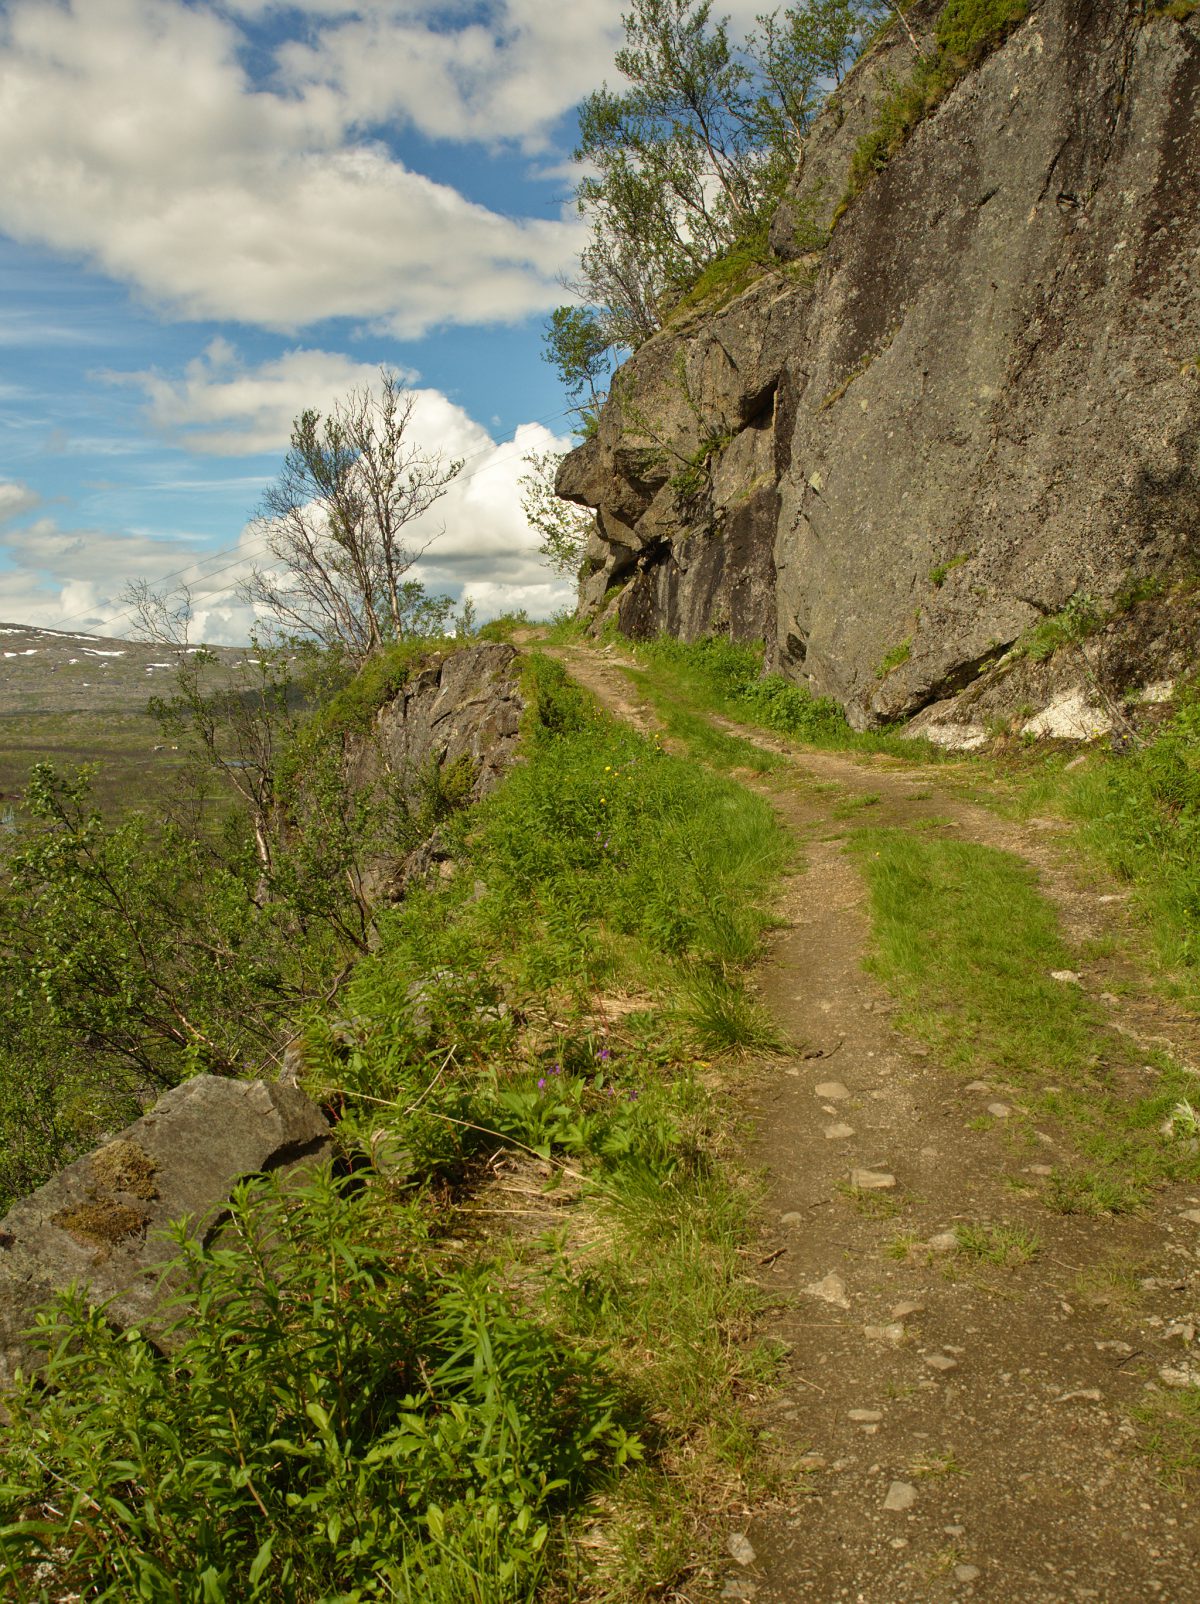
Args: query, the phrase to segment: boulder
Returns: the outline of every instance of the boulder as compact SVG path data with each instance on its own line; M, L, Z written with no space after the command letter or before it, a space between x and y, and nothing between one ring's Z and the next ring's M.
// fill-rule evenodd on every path
M9 1381L18 1366L28 1371L36 1356L23 1335L37 1312L53 1295L74 1285L84 1287L117 1328L153 1329L159 1282L176 1249L163 1233L167 1226L187 1217L192 1234L207 1237L221 1224L222 1208L236 1182L256 1174L317 1162L330 1152L329 1128L321 1113L296 1087L201 1075L167 1092L151 1110L108 1143L64 1169L0 1220L0 1387Z

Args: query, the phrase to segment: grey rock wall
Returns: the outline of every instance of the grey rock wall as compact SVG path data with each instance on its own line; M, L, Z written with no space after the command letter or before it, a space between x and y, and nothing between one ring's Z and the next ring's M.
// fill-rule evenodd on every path
M858 724L903 716L951 696L1041 617L1082 591L1103 605L1129 576L1170 570L1200 557L1200 137L1200 19L1149 18L1122 0L1043 0L1008 42L958 85L844 213L819 256L800 251L805 220L827 221L882 85L905 70L912 46L893 28L883 53L864 62L817 130L775 228L777 249L793 258L722 310L662 332L626 365L594 439L564 462L560 492L598 509L600 535L583 605L593 612L617 584L616 616L634 633L726 631L765 639L783 673L843 702ZM707 439L713 440L705 516L697 519L670 488L671 469ZM939 8L929 4L908 13L926 36Z

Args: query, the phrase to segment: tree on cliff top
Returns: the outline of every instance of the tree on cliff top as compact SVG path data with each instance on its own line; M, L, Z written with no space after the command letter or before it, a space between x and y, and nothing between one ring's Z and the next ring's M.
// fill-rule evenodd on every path
M355 389L324 416L308 409L295 421L281 474L265 495L254 531L274 562L256 567L242 589L246 599L285 631L341 649L352 664L360 665L387 643L429 631L431 599L407 574L440 530L412 544L411 528L442 496L463 465L414 441L411 429L415 400L393 371L383 368L379 389Z
M587 309L576 309L574 332L587 323L587 348L635 347L659 328L664 313L717 257L741 245L764 251L767 227L812 119L891 8L887 0L810 0L758 18L758 29L739 45L730 38L727 19L713 19L710 0L635 0L622 19L627 41L615 58L626 87L599 89L583 102L576 160L593 169L576 187L577 208L592 227L573 289ZM579 341L564 350L552 324L548 353L570 387L582 385L585 375L569 361Z

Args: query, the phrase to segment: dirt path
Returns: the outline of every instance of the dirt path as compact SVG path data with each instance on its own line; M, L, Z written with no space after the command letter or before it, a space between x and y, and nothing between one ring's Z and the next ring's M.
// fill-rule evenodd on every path
M936 816L965 838L1017 854L1034 864L1071 943L1114 933L1116 955L1082 967L1082 983L1111 1010L1112 1022L1140 1040L1169 1041L1183 1062L1200 1063L1197 1027L1136 986L1125 907L1112 888L1082 885L1065 862L1053 821L1013 825L949 792L937 771L796 750L737 726L738 734L788 756L784 777L758 783L803 846L807 869L785 883L778 930L757 976L765 1002L788 1037L823 1056L787 1059L765 1076L751 1099L757 1159L769 1177L760 1255L775 1309L770 1331L788 1346L785 1381L763 1420L805 1472L790 1507L746 1512L725 1574L687 1598L755 1598L762 1604L851 1599L866 1604L967 1599L1039 1604L1200 1600L1200 1518L1139 1450L1132 1412L1162 1369L1188 1364L1187 1324L1200 1306L1200 1198L1176 1188L1140 1218L1098 1219L1051 1213L1036 1195L1055 1153L1018 1152L1004 1139L1008 1091L945 1069L891 1026L892 1000L862 969L868 941L867 894L830 799L872 796L871 823L908 828ZM1035 1262L1015 1269L968 1260L954 1250L954 1226L992 1222L1036 1229L1044 1248ZM615 713L646 729L654 722L613 654L573 647L560 655ZM990 1130L971 1128L989 1110Z

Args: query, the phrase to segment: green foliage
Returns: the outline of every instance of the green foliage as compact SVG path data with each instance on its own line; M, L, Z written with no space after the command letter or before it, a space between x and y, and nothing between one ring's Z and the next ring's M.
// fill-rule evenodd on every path
M1059 613L1045 617L1022 636L1015 649L1021 654L1036 662L1044 661L1061 647L1078 643L1100 628L1104 620L1098 607L1087 593L1081 591L1073 596Z
M903 147L915 127L943 101L960 79L1000 45L1028 14L1029 0L949 0L938 16L933 53L918 58L907 81L893 82L878 110L873 128L859 140L851 159L846 190L836 215L840 216L873 176Z
M290 985L269 945L256 939L255 860L243 839L219 859L201 841L170 825L154 834L140 815L111 826L90 806L86 771L72 781L39 764L33 771L25 800L35 826L12 856L0 913L0 958L14 983L10 994L16 1015L54 1028L61 1041L102 1056L118 1081L128 1082L131 1069L150 1085L169 1086L198 1068L227 1073L269 1036L269 1026L248 999L272 995L280 1002Z
M664 635L651 643L638 643L637 652L644 661L671 670L695 687L703 690L732 716L805 741L837 743L850 732L839 704L828 698L817 698L777 674L762 675L762 649L714 635L689 644Z
M522 509L528 523L540 536L539 553L554 570L574 580L580 574L589 537L595 523L593 513L558 496L555 491L556 474L563 455L557 451L533 452L523 459L528 471L519 481Z
M179 1294L163 1334L170 1360L136 1333L118 1335L76 1294L67 1295L44 1319L40 1338L48 1360L45 1386L30 1386L13 1400L2 1465L0 1544L12 1576L47 1558L60 1588L84 1587L94 1599L312 1601L331 1598L470 1598L484 1577L489 1601L527 1600L540 1574L556 1512L640 1449L617 1424L617 1393L594 1356L555 1337L478 1280L446 1278L431 1265L420 1211L348 1189L325 1175L300 1188L266 1180L238 1189L223 1233L207 1246L177 1228Z
M911 655L912 642L911 637L903 640L885 654L876 669L876 678L882 680L895 669L908 661Z
M612 341L603 323L594 310L580 306L562 306L554 310L544 334L544 359L556 369L568 396L577 404L581 421L595 420L604 397L601 387L608 374L611 364Z
M765 257L770 217L794 167L801 141L826 95L865 47L885 9L874 0L820 0L758 18L758 29L739 47L729 33L728 19L713 18L710 0L636 0L623 18L626 42L615 59L625 87L595 91L581 106L578 158L595 169L577 188L578 209L591 225L591 237L582 255L580 289L597 311L579 315L589 351L595 327L610 346L636 346L654 333L671 307L695 285L695 302L734 293ZM573 331L563 373L579 375Z
M1200 692L1195 685L1181 690L1173 718L1150 741L1120 754L1114 753L1071 776L1063 797L1068 811L1079 823L1083 841L1119 878L1131 884L1142 907L1150 917L1162 960L1193 997L1200 994Z
M442 843L456 865L381 919L375 949L353 969L333 1014L323 1005L306 1026L302 1054L310 1084L345 1109L337 1131L353 1180L263 1181L239 1190L223 1228L204 1244L177 1232L176 1302L153 1346L69 1296L46 1315L47 1378L20 1394L0 1457L0 1567L31 1604L47 1590L99 1598L303 1604L341 1597L516 1604L559 1584L567 1523L628 1465L617 1542L622 1583L693 1557L679 1508L715 1475L748 1475L755 1439L738 1398L752 1361L738 1354L759 1295L744 1277L745 1199L715 1161L728 1135L728 1110L679 1065L702 1039L724 1047L767 1038L738 981L765 924L760 902L782 858L783 837L766 802L612 723L554 661L530 662L525 760L483 805L464 811L468 771L441 772ZM541 1277L457 1236L444 1246L452 1194L463 1201L504 1149L572 1178L600 1232L586 1253L530 1246L551 1273L539 1310ZM612 1037L594 1011L598 985L649 988L657 994ZM644 1464L633 1426L652 1420L656 1444L687 1436L687 1455ZM663 1542L637 1541L651 1510L663 1512ZM364 689L339 715L354 722L371 699ZM653 1247L655 1275L629 1274Z

